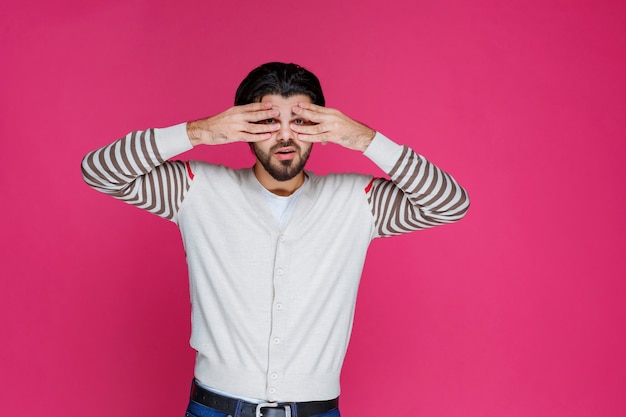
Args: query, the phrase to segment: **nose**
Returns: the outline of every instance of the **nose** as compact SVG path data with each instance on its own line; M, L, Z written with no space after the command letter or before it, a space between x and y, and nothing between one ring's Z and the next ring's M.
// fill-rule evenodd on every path
M295 135L293 131L292 131L288 122L284 123L281 123L281 126L278 132L278 136L277 137L278 141L287 141L295 139Z

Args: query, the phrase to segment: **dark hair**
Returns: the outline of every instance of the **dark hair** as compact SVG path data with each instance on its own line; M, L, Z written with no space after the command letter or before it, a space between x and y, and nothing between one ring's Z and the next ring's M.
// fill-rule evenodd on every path
M311 100L313 104L324 106L325 101L319 80L314 74L302 67L293 63L271 62L262 65L252 70L241 83L238 88L235 95L235 105L242 105L260 101L264 96L274 94L289 97L294 95L301 94L308 96Z

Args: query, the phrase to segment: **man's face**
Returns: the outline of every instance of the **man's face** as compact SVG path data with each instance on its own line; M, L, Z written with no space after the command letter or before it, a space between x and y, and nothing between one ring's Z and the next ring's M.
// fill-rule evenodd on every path
M307 95L296 95L286 98L279 95L267 95L262 98L261 102L271 103L273 109L279 110L280 114L275 118L267 120L261 123L280 123L280 129L274 133L270 139L263 141L250 143L259 163L276 181L287 181L295 177L302 172L312 149L312 143L299 141L290 127L290 123L301 124L311 123L293 114L291 108L301 102L312 102Z

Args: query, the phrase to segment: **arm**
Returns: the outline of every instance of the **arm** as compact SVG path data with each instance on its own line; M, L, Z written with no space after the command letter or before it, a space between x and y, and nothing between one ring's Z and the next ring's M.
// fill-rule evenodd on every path
M467 193L451 176L411 149L397 144L378 133L366 151L366 155L390 176L391 180L375 178L367 189L368 199L375 221L378 236L389 236L432 227L457 221L464 217L469 207L469 199Z
M133 132L121 139L86 155L83 160L81 168L85 182L93 188L104 193L168 219L173 219L190 186L193 175L189 164L179 161L167 162L167 160L200 144L212 145L240 141L256 141L268 139L273 131L279 127L275 124L256 124L258 121L274 117L276 111L261 103L254 103L246 106L237 106L211 117L167 128Z
M354 150L360 150L389 175L391 180L379 178L374 179L367 188L368 199L375 221L377 236L389 236L427 228L460 220L465 214L469 206L469 199L465 190L448 174L408 147L396 144L368 127L349 118L336 110L300 102L292 111L316 124L309 126L292 124L292 129L298 133L298 139L305 141L326 143L332 142Z
M83 178L88 185L99 191L168 219L172 219L177 211L190 185L191 177L186 164L179 161L165 162L169 158L192 148L186 136L184 124L164 129L152 129L130 133L123 138L86 155L81 163Z

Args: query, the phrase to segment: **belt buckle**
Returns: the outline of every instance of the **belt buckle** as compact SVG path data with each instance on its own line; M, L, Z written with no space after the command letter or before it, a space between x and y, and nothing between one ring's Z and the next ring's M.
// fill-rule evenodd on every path
M256 406L256 417L263 417L262 410L264 408L274 408L281 407L284 409L285 413L285 417L291 417L291 407L288 405L280 405L277 403L261 403Z

